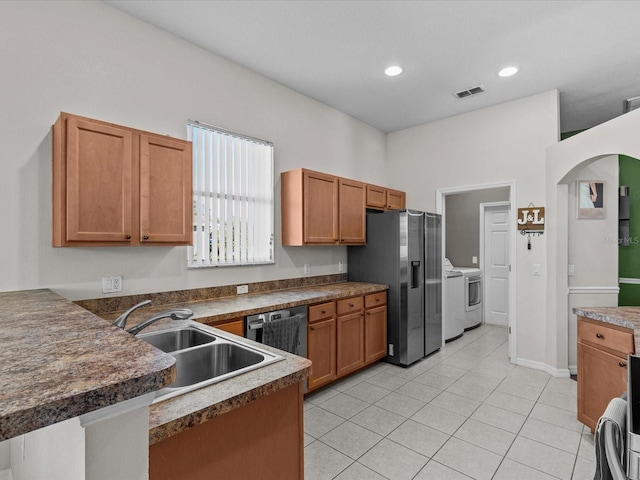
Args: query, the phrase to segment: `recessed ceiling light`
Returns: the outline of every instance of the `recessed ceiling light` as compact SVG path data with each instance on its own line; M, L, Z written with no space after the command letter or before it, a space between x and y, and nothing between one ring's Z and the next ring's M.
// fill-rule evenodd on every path
M388 76L395 76L399 75L403 71L402 67L398 66L391 66L385 69L385 74Z
M508 77L513 75L517 73L519 68L511 66L513 67L506 67L499 71L498 75L501 77Z

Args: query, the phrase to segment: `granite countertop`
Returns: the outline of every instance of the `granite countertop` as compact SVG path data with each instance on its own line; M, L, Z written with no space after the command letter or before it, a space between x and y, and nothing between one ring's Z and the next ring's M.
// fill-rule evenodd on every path
M175 378L175 359L107 323L102 319L47 289L0 293L0 337L2 344L0 351L0 441L4 440L157 390L171 383Z
M311 364L309 360L242 338L238 338L243 342L283 355L285 359L267 366L221 382L154 404L150 408L149 440L151 445L173 435L244 405L255 399L301 381L309 375ZM175 304L171 308L191 308L194 312L192 319L200 321L204 319L211 325L233 318L271 310L328 301L387 290L388 286L384 285L351 282L266 292ZM160 307L144 307L144 315L138 314L137 321L167 309L167 304ZM148 329L160 329L172 324L171 320L162 320Z
M216 323L221 323L240 317L280 309L334 300L388 290L388 285L357 282L342 282L328 284L309 286L272 291L236 295L211 299L143 307L135 311L130 315L127 327L133 326L151 316L173 308L189 308L195 313L191 319L215 326ZM100 316L108 320L114 320L121 312L111 312Z
M610 324L628 328L633 330L635 349L636 354L640 353L640 307L627 306L625 307L577 307L572 310L576 315Z

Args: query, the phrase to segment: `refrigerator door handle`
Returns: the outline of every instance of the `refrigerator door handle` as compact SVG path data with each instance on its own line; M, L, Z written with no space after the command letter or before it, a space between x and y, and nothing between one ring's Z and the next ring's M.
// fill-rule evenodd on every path
M420 268L421 262L419 261L411 261L411 288L418 288L419 286L420 272Z

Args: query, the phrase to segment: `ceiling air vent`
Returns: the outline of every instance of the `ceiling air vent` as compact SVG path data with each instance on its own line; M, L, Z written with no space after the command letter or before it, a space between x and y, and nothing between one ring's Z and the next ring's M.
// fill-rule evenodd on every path
M485 89L483 85L479 85L474 87L456 92L453 94L457 97L461 99L467 97L479 94L485 92Z
M624 103L624 113L625 113L629 112L638 108L640 108L640 96L636 96L638 97L633 97L625 100Z

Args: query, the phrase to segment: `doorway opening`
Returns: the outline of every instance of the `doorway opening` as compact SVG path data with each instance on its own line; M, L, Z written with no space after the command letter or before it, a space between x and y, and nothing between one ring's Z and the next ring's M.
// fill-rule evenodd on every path
M459 266L465 266L482 268L485 264L484 258L485 254L480 248L480 243L484 246L485 241L481 239L480 231L484 231L484 219L481 211L480 204L490 204L495 202L483 195L493 191L502 196L494 199L507 206L514 206L516 197L516 186L515 181L438 189L436 199L436 212L442 215L443 223L442 235L443 259L448 255L446 246L451 245L451 254L457 256L456 251L465 251L461 244L474 237L477 242L476 254L467 249L466 258L458 257ZM506 280L506 315L509 332L509 358L512 363L516 363L517 342L516 331L517 324L516 313L516 280L517 276L516 253L516 208L509 208L505 219L507 223L507 230L505 238L509 264L508 278ZM455 213L456 195L466 194L468 198L485 198L484 202L479 199L473 208L473 217L465 221L463 217L457 221L459 212ZM457 267L456 261L450 259L452 264ZM483 287L483 295L487 292ZM463 212L464 216L470 212Z

